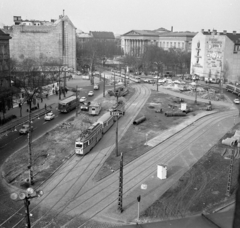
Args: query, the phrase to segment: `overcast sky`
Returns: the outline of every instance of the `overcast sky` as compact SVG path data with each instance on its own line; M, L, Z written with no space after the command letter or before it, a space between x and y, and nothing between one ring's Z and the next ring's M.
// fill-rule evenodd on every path
M133 29L140 30L153 30L162 27L170 30L172 25L175 31L192 31L197 32L203 29L216 29L220 31L226 30L229 32L235 31L240 32L240 0L20 0L0 0L0 23L7 25L13 25L13 16L22 16L22 19L29 19L44 20L57 19L63 13L63 9L78 30L79 29L85 32L94 31L111 31L117 34L123 34Z

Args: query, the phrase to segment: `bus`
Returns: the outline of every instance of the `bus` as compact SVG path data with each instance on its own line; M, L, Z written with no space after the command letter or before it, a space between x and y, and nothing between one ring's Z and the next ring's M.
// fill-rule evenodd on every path
M234 93L236 89L236 86L229 84L226 85L226 90L231 92Z
M72 97L69 97L63 100L59 101L58 108L58 110L62 113L66 113L76 108L77 104L77 100L75 96L70 96Z

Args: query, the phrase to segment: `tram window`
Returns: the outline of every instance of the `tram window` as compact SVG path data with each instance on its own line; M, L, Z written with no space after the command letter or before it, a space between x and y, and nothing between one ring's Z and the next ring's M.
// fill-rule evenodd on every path
M76 143L75 146L79 148L83 147L82 146L82 144L80 144Z

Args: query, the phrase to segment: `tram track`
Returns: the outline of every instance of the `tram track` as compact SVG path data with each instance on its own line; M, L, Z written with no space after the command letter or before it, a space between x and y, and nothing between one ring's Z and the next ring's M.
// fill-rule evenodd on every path
M36 205L31 211L34 211L38 205L39 206L54 190L56 190L57 186L58 188L62 182L67 176L70 173L76 168L85 157L81 157L77 163L70 168L70 170L63 175L58 182L51 191L47 192L47 196L45 191L44 199L39 200L39 201ZM126 107L127 112L128 110L131 106L139 97L141 93L140 87L139 86L135 89L137 89L136 94L127 102ZM16 223L13 227L16 227L24 220L22 219ZM70 163L72 161L70 160L74 160L74 156L69 159ZM51 208L55 208L54 207L58 202L51 207ZM90 166L91 163L89 163L89 164L86 168ZM95 161L95 159L94 159L91 161ZM19 213L21 209L17 212ZM143 93L146 94L146 91ZM147 90L146 86L145 89L146 90ZM43 217L42 215L41 219ZM111 139L113 138L112 136ZM143 103L142 101L141 103ZM97 152L96 154L98 154ZM60 174L61 176L61 173Z
M163 156L166 156L169 152L169 149L168 152L164 153L159 159L156 159L156 156L151 158L146 160L145 162L141 162L142 166L143 167L144 167L144 163L148 163L148 167L152 167L149 165L151 161L155 164L159 162L160 159L162 162ZM113 185L119 181L116 181L117 178L113 176L118 174L115 173L111 178L115 179L115 181L111 182L113 183L107 184L105 180L102 182L105 187L99 193L99 191L95 194L90 194L92 198L96 196L106 189L110 188L110 184ZM76 207L86 208L85 206L90 204L86 198L83 192L78 198L74 198L72 201L76 202L76 200L81 197L86 199L78 205ZM173 159L181 153L182 149L180 149L178 144L171 149L170 150L175 150L177 147L180 151L174 155L171 153L170 157L167 157L166 160L170 160ZM111 197L109 196L113 195L117 196L117 191L118 187L116 184L115 188L116 188L111 194L107 193L105 198L101 198L101 199L98 203L105 200L105 199ZM207 123L206 125L210 125L208 124L210 123L214 124L213 119L216 122L220 121L222 118L226 118L229 114L226 114L228 115L218 117L218 119L216 119L216 117L211 118ZM138 185L139 184L137 184L124 191L124 195L126 194ZM117 197L114 197L113 201L109 204L104 207L101 206L102 210L108 207L115 201L116 201ZM139 177L140 176L145 176L140 174L147 173L145 168L140 172L137 172ZM126 181L126 185L133 180L137 178L134 175L132 178ZM187 139L192 138L193 130L192 130L187 134L189 134L189 138ZM88 207L88 209L77 214L81 215L85 213L90 209ZM198 134L192 141L192 142L196 140L199 136ZM94 188L101 188L98 183ZM66 211L65 210L64 214L69 212L75 209L70 209L72 210ZM204 134L208 129L205 131L200 133L200 135ZM152 170L149 174L147 171L148 175L146 176L152 175ZM141 178L140 182L143 181L146 177L142 178ZM102 212L100 210L98 213L94 214L93 218L96 214L97 214ZM95 203L92 207L96 206L96 200ZM129 174L131 174L131 169L130 172L126 171ZM130 164L126 166L125 171L127 167L127 166L131 165ZM124 189L126 189L126 187L124 184ZM154 171L155 173L155 167L154 169L153 173ZM157 155L158 158L160 156L158 155ZM166 149L165 147L163 150ZM184 144L184 143L185 142L181 143ZM187 145L183 146L186 147L186 146ZM100 197L95 197L98 198Z
M98 165L97 165L95 169L93 167L92 171L88 170L91 174L86 180L86 181L77 193L75 193L71 200L63 205L59 213L59 210L58 212L54 218L59 216L61 212L67 213L71 213L71 211L75 209L73 208L70 210L64 212L64 209L69 206L72 202L77 200L81 197L83 197L88 191L89 193L88 188L84 189L86 190L80 194L79 194L87 182L93 177ZM31 212L35 210L43 201L45 199L50 195L52 191L56 190L61 184L61 183L65 178L70 173L82 162L83 162L84 157L81 157L77 163L72 167L68 170L68 172L64 175L63 176L60 182L53 188L51 192L48 192L48 196L47 194L43 200L39 199L39 201L36 205L31 211ZM115 172L115 173L98 182L97 183L92 189L99 188L103 184L107 187L101 190L102 191L110 187L108 186L110 185L118 183L118 179L109 184L106 183L110 178L117 179L116 176L120 172ZM229 114L230 116L230 112L225 112L223 116L219 115L216 120L216 116L209 118L212 119L208 121L208 126L211 122L211 124L218 122L221 118L226 118ZM37 226L37 223L44 218L44 216L54 209L55 206L57 205L58 201L57 202L48 212L47 211L44 215L34 222L32 227ZM143 159L145 155L142 155L142 156L136 159L135 160L124 167L124 172L127 172L128 167L133 164L136 164L138 160ZM115 197L113 201L101 210L91 217L88 220L100 213L108 207L114 202L115 202L117 198ZM127 103L126 108L128 110L137 98L137 96L135 96L133 101ZM150 160L146 160L145 165L146 163L149 167L149 162L151 161L156 163L156 157L154 157ZM130 191L135 188L138 184L136 184L123 193L125 195ZM134 175L131 179L127 180L126 185L133 180L137 178ZM153 153L154 149L160 145L157 145L148 152L147 154ZM112 146L104 153L106 154L111 150L112 150L114 146ZM171 158L166 154L168 153L165 153L161 155L167 157L166 160ZM85 204L90 198L91 198L95 196L95 194L93 194L93 195L84 201ZM17 227L22 221L23 219L16 224L12 227ZM91 164L90 162L86 167L85 171L82 173L84 174L87 169ZM110 194L118 196L117 195L116 193L117 189ZM102 198L100 202L104 201L105 199L109 197L109 195L108 195L104 198ZM189 137L193 137L192 136L194 129L192 129ZM146 168L143 171L139 173L138 172L139 176L144 172L146 172ZM80 214L77 215L80 215L84 214L90 209L85 209L87 210L85 211ZM172 149L173 150L177 148L179 149L179 144ZM133 170L133 168L129 171L128 176L130 175ZM102 160L105 156L101 157L103 158L99 157L100 161L98 164L101 163L101 158ZM199 120L195 123L199 123L203 122L203 120ZM96 162L97 156L91 161ZM69 161L74 160L74 156L69 159ZM75 181L73 185L71 185L70 189L74 186L76 182ZM101 150L100 152L96 153L98 156L98 154L102 154ZM173 156L178 156L180 152L176 154ZM120 140L123 134L122 132L122 134L119 138L119 141ZM111 137L110 140L113 140L114 137ZM77 206L82 206L83 201L82 203ZM133 121L129 120L128 124ZM141 163L143 167L145 163ZM168 146L162 149L165 150ZM141 181L146 178L148 177L144 177ZM190 126L186 128L191 128L191 126ZM174 158L171 155L172 159ZM184 141L182 144L184 145ZM200 134L204 134L204 131L203 133ZM197 138L193 139L196 140ZM148 176L151 175L150 173ZM163 157L160 158L163 159ZM140 107L139 110L141 109ZM166 142L162 143L163 144ZM155 168L154 171L155 173ZM125 189L125 184L124 187ZM97 192L96 195L97 197Z
M161 150L166 152L164 154L163 152L159 158L159 154L155 154L155 156L149 156L149 153L147 156L151 158L147 159L143 159L145 161L136 164L136 168L141 166L144 167L144 163L146 163L148 168L143 168L141 171L136 171L137 175L138 176L134 175L126 180L126 174L129 176L133 171L134 169L130 163L125 167L124 172L125 177L124 186L124 195L128 194L134 188L141 183L148 177L152 175L156 170L155 165L161 161L162 162L170 161L176 158L187 146L185 142L178 144L167 150L164 149L170 145L167 145ZM113 195L113 198L111 202L104 206L101 205L101 210L93 214L88 220L92 219L95 216L103 211L113 203L117 200L117 191L118 187L116 184L114 192L113 190L111 194L106 194L106 197L101 199L100 201L96 203L90 208L86 209L83 211L78 211L82 208L86 208L85 206L90 204L85 200L70 210L65 212L69 214L72 211L77 209L78 215L84 215L89 214L89 210L94 207L100 202L105 200ZM197 140L199 136L205 134L210 128L209 122L213 124L229 116L229 113L222 116L222 115L217 118L210 118L206 126L209 126L209 128L201 132L193 139L192 135L194 134L192 129L188 134L188 138L184 141L191 139L191 143ZM107 178L105 178L102 183L106 187L101 190L102 191L108 188L112 188L109 184L105 183ZM139 178L136 184L129 187L128 184L137 179L135 178ZM95 199L100 198L96 196L99 192L94 195L90 193L92 199L96 195ZM156 153L157 146L149 152ZM109 178L117 179L113 177L119 174L116 173ZM138 160L142 160L142 158L146 156L142 155ZM170 151L179 151L174 154ZM111 184L112 185L116 182L118 183L118 181L113 181ZM127 170L131 165L131 171ZM83 193L80 197L85 198ZM99 185L94 187L99 189ZM154 165L154 169L150 168ZM136 160L131 163L136 163ZM182 144L182 147L178 147ZM73 201L76 202L76 199ZM82 227L83 223L80 227Z

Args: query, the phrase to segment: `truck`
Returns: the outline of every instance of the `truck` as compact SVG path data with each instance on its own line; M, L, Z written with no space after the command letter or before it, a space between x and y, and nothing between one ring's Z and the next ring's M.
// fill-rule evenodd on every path
M99 115L99 114L101 111L101 104L96 102L94 102L90 104L89 107L89 115Z
M95 90L99 90L99 84L94 84L93 89Z
M110 113L117 112L121 115L119 116L124 115L125 115L125 105L124 101L120 100L116 103L109 109Z

